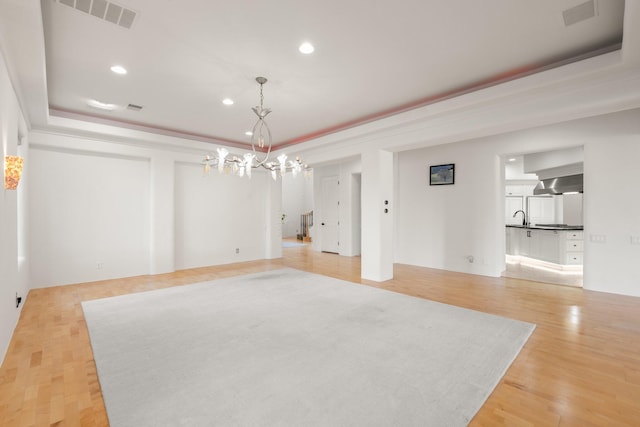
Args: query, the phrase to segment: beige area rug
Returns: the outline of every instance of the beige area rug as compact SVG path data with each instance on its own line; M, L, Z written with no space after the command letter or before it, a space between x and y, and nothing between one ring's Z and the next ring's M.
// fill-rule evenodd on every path
M110 424L114 426L466 426L500 380L536 326L525 323L296 270L284 269L179 287L84 302L83 306Z

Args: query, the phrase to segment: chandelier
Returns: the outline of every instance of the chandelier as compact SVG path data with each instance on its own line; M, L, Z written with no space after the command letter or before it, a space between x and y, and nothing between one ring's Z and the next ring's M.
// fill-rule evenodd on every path
M252 108L258 118L253 128L251 136L251 144L252 152L240 156L230 155L229 151L223 147L217 148L216 154L208 154L203 161L205 175L209 173L212 167L216 167L219 173L230 173L242 177L246 175L250 178L252 169L261 167L271 172L272 179L277 180L277 175L283 176L290 171L294 177L303 171L305 176L311 175L311 169L297 157L293 160L288 160L286 154L281 154L274 160L269 160L272 148L271 132L265 118L272 110L263 106L263 86L268 80L263 77L257 77L256 81L260 86L260 105Z

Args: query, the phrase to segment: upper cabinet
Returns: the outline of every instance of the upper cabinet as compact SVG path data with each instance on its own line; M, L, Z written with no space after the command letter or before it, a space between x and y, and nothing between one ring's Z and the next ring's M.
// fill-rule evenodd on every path
M533 189L536 183L532 183L528 184L505 184L505 196L529 196L533 195Z
M534 224L548 224L557 223L555 215L555 202L553 197L549 196L531 196L527 198L527 210L529 223Z
M523 196L524 194L523 186L521 185L506 185L506 190L505 195L508 196Z

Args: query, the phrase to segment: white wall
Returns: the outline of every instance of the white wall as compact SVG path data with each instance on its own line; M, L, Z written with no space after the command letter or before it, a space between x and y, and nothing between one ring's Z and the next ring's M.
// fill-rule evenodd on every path
M31 275L32 287L43 287L146 274L149 270L149 162L145 159L101 155L79 152L63 152L33 148L30 153L31 180L30 219L31 239L30 243Z
M269 175L265 173L253 173L251 180L230 175L220 174L214 171L205 176L200 165L183 163L177 163L175 174L175 229L176 241L175 262L176 270L265 258L265 253L267 218L265 214L267 207L267 195Z
M174 228L175 218L175 193L174 189L175 183L175 159L170 153L158 152L145 153L145 158L149 159L150 172L149 187L150 194L149 201L149 212L148 220L150 228L149 257L149 274L157 274L175 271L175 232Z
M489 143L463 142L407 152L398 153L398 180L396 200L396 217L395 262L470 273L497 276L502 270L504 263L504 184L500 159L495 149L488 149ZM429 165L455 163L455 185L429 186ZM473 257L473 264L468 261L469 255Z
M522 157L515 157L517 159L513 162L508 161L508 158L514 158L514 155L507 158L505 165L505 178L508 182L506 183L509 184L509 181L514 181L513 184L528 184L532 183L535 185L539 179L538 180L538 176L533 173L528 174L524 172L524 168L523 161Z
M34 190L31 194L31 268L33 286L41 287L173 271L184 268L281 257L281 231L279 217L281 210L281 183L272 181L268 174L255 172L252 179L221 175L214 171L208 176L204 177L200 162L207 148L183 150L152 143L148 146L137 146L90 138L35 131L31 133L33 164L37 170L32 178Z
M585 245L584 285L586 289L640 296L640 275L634 265L640 257L640 244L631 244L632 237L640 236L640 198L638 192L640 173L636 163L640 156L640 109L621 112L495 136L400 153L398 167L396 262L496 276L502 271L504 264L504 232L502 218L504 180L497 172L500 167L497 158L508 153L536 152L580 145L585 145L584 171L585 175L584 211ZM429 164L456 163L456 185L430 188L427 179ZM605 236L606 244L591 242L591 235ZM467 255L474 255L474 264L467 263Z
M584 288L594 290L640 296L640 270L637 265L640 260L640 168L638 164L640 157L640 113L635 116L635 129L622 129L616 134L612 134L604 141L593 142L585 144L584 221L585 230L584 253ZM594 237L604 237L604 242Z
M28 259L24 256L28 249L26 239L28 231L26 224L26 212L27 204L25 200L28 193L28 175L30 167L27 150L28 140L23 138L23 145L18 148L19 136L26 136L26 124L8 73L4 57L0 50L0 138L1 146L0 151L2 168L4 172L4 155L20 155L26 158L22 177L17 190L4 190L4 173L2 177L2 185L0 189L0 361L3 360L20 313L26 299L29 288L28 281ZM23 297L23 304L17 309L15 304L17 294Z

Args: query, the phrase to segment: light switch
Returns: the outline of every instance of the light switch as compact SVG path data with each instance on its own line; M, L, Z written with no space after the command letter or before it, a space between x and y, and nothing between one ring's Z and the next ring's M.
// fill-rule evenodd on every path
M634 245L640 245L640 236L633 236L633 234L630 238L631 244Z
M594 243L606 243L606 235L592 234L590 236L590 241Z

